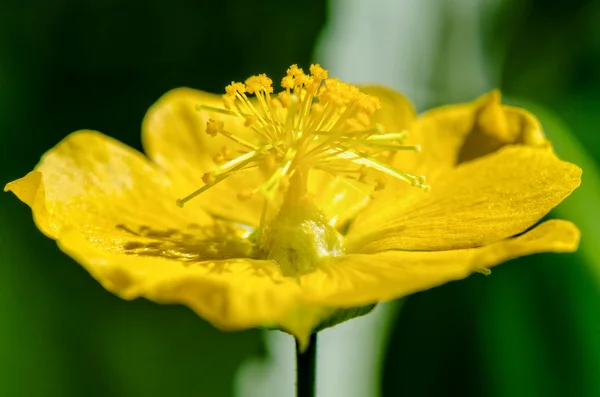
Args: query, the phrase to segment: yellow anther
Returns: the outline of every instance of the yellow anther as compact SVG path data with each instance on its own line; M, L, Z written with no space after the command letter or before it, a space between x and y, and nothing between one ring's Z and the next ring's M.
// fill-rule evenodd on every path
M288 76L290 75L283 77L281 84L282 87L288 89L293 89L295 86L295 82L293 76Z
M225 90L227 94L231 96L235 96L238 93L242 94L246 92L246 88L244 84L240 82L231 82L231 84L227 86L226 86Z
M272 83L273 83L271 79L265 74L260 74L259 77L260 82L263 87L264 90L268 93L273 93L273 88Z
M296 77L303 76L304 74L303 70L300 68L298 68L297 64L292 64L287 70L287 76Z
M310 66L310 72L313 77L318 80L324 80L328 78L328 70L327 70L323 68L318 64L314 64Z
M272 80L264 74L261 74L256 76L252 76L245 81L245 86L246 90L249 94L253 94L263 90L269 93L273 93Z
M215 181L215 177L210 173L205 173L202 178L203 182L207 185L210 185L214 183Z
M247 116L244 122L245 127L249 127L257 123L259 119L258 118L258 117L254 115L251 115Z
M306 86L312 83L313 80L312 77L308 76L303 74L295 78L295 85L299 87L304 85L305 86Z
M312 81L312 78L306 75L303 70L294 64L288 68L286 77L283 78L281 83L282 87L288 89L292 89L297 87L301 87L308 84Z
M423 188L428 188L424 178L409 174L393 167L394 157L399 151L420 150L418 145L404 145L408 133L404 131L388 132L382 124L372 122L372 116L381 106L379 99L361 92L358 87L330 77L328 71L318 64L312 64L309 75L296 65L291 65L281 83L284 90L274 95L272 80L263 73L249 77L244 83L234 82L227 86L222 99L225 108L199 103L197 109L208 114L237 118L239 122L230 124L225 130L225 123L217 118L209 119L206 125L206 133L212 136L220 135L233 143L233 152L225 148L211 157L217 167L202 177L205 185L177 202L181 205L235 174L248 172L253 169L265 178L265 183L237 194L242 201L258 193L271 200L291 183L290 189L296 189L293 175L304 175L302 180L306 181L311 169L319 169L341 177L365 182L376 190L384 189L387 180L376 175L384 175ZM257 99L248 98L253 93Z
M359 92L361 91L356 86L344 82L340 82L340 93L348 103L352 101L356 100L362 95L366 95Z
M226 109L230 109L234 107L235 105L236 97L228 94L224 94L223 96L222 94L222 100L224 105Z
M213 136L213 137L223 132L224 126L224 122L220 120L209 119L206 126L206 133L209 135Z
M374 113L381 108L381 103L379 99L370 95L364 94L360 92L356 99L355 108L360 111L365 112L369 117Z

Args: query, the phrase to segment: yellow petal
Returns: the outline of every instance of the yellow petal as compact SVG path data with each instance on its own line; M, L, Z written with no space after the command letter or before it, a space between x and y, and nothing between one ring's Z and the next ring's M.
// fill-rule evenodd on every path
M175 203L170 180L164 175L140 153L100 133L89 131L80 131L70 135L44 155L36 169L23 178L8 184L4 191L11 191L32 208L35 221L42 232L55 240L66 229L123 231L121 226L132 227L151 226L155 229L165 230L180 229L191 224L205 224L213 220L198 207L178 208Z
M149 109L143 123L142 139L145 150L149 157L168 173L175 185L175 194L182 198L205 185L202 176L220 165L214 160L216 155L226 150L230 158L239 157L241 146L221 135L213 137L206 133L206 123L210 118L221 120L225 123L225 130L244 136L245 129L242 122L235 117L197 109L198 104L202 104L213 107L223 108L222 102L219 96L187 88L179 88L167 93ZM242 201L238 199L238 193L253 189L263 182L261 174L255 170L232 176L193 199L186 206L193 203L218 216L254 226L258 225L263 202L258 196Z
M47 153L33 172L5 186L31 207L37 224L46 235L57 240L59 247L80 263L108 290L126 299L144 297L162 303L180 303L188 306L220 328L235 329L272 324L280 326L305 341L312 328L322 317L323 310L317 307L299 308L295 300L300 290L295 279L284 277L275 262L245 259L252 254L252 247L245 237L249 232L233 224L212 219L193 204L182 209L175 205L175 197L171 196L171 182L163 173L139 153L110 138L95 132L83 131L72 134Z
M356 254L333 259L312 273L301 276L302 298L308 303L346 307L355 306L394 299L419 291L431 288L453 280L461 279L476 271L483 271L492 266L517 257L544 252L572 252L577 249L580 235L579 231L571 222L560 220L552 220L543 223L522 235L477 248L458 250L427 252L392 251L375 254Z
M98 234L86 235L74 231L64 233L58 241L60 248L79 262L108 290L125 299L143 297L159 303L176 303L186 305L219 328L231 330L270 324L278 324L288 313L295 303L300 289L295 280L283 276L274 262L265 260L235 259L204 261L173 259L161 254L157 255L140 253L128 254L121 250L113 250L110 235Z
M348 248L350 252L363 253L379 252L392 249L411 250L441 250L476 247L503 239L521 232L533 225L566 197L580 184L581 170L575 165L559 160L551 150L524 146L509 146L482 158L465 163L441 176L430 192L421 192L402 198L393 206L379 208L357 218L349 232Z
M500 91L493 91L469 103L440 107L427 112L419 117L413 125L411 132L414 140L421 145L422 151L419 155L418 168L409 171L425 175L432 184L438 174L463 162L475 159L491 153L508 144L520 144L538 147L550 145L545 138L539 121L530 113L523 109L511 106L501 105Z
M401 94L391 89L380 86L361 86L360 90L366 94L372 95L380 99L382 106L371 118L372 122L384 124L388 132L398 132L410 129L416 118L416 112L410 101Z
M501 104L500 92L495 90L469 103L439 107L424 113L409 128L409 136L406 145L421 145L421 153L402 152L395 157L393 165L400 170L419 176L425 176L428 183L436 189L438 179L448 171L466 161L473 160L492 153L507 145L516 144L541 148L550 146L544 135L540 123L535 116L523 109ZM373 195L374 199L364 212L366 218L383 207L396 206L398 201L408 195L420 195L419 190L399 181L391 181L387 188Z

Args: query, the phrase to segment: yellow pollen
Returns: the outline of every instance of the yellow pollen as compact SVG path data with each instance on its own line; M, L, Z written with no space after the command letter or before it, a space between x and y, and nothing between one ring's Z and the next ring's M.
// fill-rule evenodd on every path
M282 80L281 86L284 88L290 89L294 88L294 79L293 77L288 75L289 76L285 76Z
M319 64L314 64L310 66L310 72L315 79L319 80L323 80L328 78L328 71L320 66Z
M246 92L246 88L244 84L239 82L231 82L231 84L226 87L225 90L227 95L235 97L235 95L239 93L242 94Z
M252 94L262 91L269 93L273 93L272 80L264 74L259 74L261 75L251 77L246 80L245 85L247 93Z
M211 136L216 136L223 131L224 127L224 122L220 120L209 119L207 123L206 129L206 133Z
M298 172L303 175L314 168L353 181L360 181L371 185L373 190L383 190L392 178L428 190L425 178L404 172L389 163L396 153L408 150L418 152L422 149L419 145L404 145L409 131L388 131L384 125L372 122L372 117L383 105L378 98L361 92L358 87L330 77L328 71L319 65L310 65L309 75L296 65L291 65L281 83L283 90L273 95L272 80L264 74L249 77L244 83L233 82L226 87L221 108L198 104L197 109L238 119L242 121L237 126L248 131L234 130L225 130L224 121L211 118L206 125L206 133L212 136L221 135L239 146L233 151L224 149L212 157L216 167L201 178L206 185L177 202L180 206L228 177L253 170L262 174L265 182L254 188L238 193L239 200L247 200L258 192L270 201L279 192L290 189L290 178Z
M247 127L249 127L257 123L258 121L258 117L253 115L250 115L246 117L244 124Z
M205 173L202 178L203 182L207 185L209 185L214 184L215 180L215 178L212 174L208 173Z
M288 68L287 73L288 76L292 76L294 77L300 75L304 75L304 73L302 69L300 68L298 68L297 64L293 64Z

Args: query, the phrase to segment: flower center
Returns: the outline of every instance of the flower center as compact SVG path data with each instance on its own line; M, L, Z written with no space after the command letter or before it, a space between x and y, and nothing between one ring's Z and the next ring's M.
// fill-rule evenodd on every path
M328 77L328 72L319 65L311 65L309 75L293 64L280 84L284 88L277 95L273 94L272 80L263 74L248 78L245 83L231 82L223 96L224 109L199 103L197 109L240 119L245 127L235 131L226 130L224 121L215 117L207 122L206 133L212 136L222 135L242 148L236 158L225 154L214 160L218 165L203 176L204 186L176 203L180 206L234 174L257 168L264 173L265 181L252 189L238 193L238 198L243 200L257 194L264 196L265 202L260 223L252 237L256 257L274 260L285 275L294 276L313 271L325 257L344 255L343 237L316 206L306 188L310 171L316 169L349 180L370 184L376 190L384 188L387 176L427 189L425 178L400 171L388 163L396 152L404 150L420 151L419 145L404 145L408 131L387 132L383 126L372 122L371 117L381 106L379 99L361 92L357 87ZM279 191L284 192L283 201L276 214L270 219L266 218L267 202L273 200ZM378 177L372 178L373 170Z
M272 260L278 264L283 274L287 276L295 276L311 272L317 267L324 258L335 256L340 256L344 254L343 237L328 221L324 214L318 209L305 189L307 175L305 170L298 170L291 178L289 187L279 211L260 233L256 246L256 253L258 257Z
M204 186L177 202L180 207L193 198L232 175L257 167L266 173L266 181L253 189L239 193L238 198L245 199L258 193L271 200L279 190L286 190L291 176L300 169L307 170L316 169L349 179L373 184L375 189L384 188L386 176L401 180L418 187L427 188L425 177L412 175L396 169L384 160L396 151L406 150L420 151L419 145L410 146L404 144L408 131L387 132L383 125L371 123L371 117L381 106L379 99L363 93L355 86L328 77L328 71L317 64L310 67L310 74L306 74L295 65L290 66L280 85L285 89L273 95L272 80L263 74L248 78L245 83L233 82L226 88L226 93L223 97L224 109L198 104L198 108L224 115L242 119L248 131L242 133L226 130L223 120L214 118L207 122L206 133L212 136L222 135L244 148L240 155L227 161L221 158L221 164L203 176ZM381 177L370 181L366 174L369 169L380 172ZM254 101L249 98L250 93L255 96Z

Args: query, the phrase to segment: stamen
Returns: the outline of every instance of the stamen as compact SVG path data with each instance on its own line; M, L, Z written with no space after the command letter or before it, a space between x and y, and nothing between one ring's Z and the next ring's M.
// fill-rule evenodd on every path
M225 149L213 156L215 168L206 173L202 178L205 185L186 197L177 201L180 206L234 174L253 170L263 174L266 181L253 189L238 193L239 199L247 199L258 192L271 201L277 192L287 190L291 175L304 175L293 180L306 180L307 172L312 168L338 175L352 185L358 181L367 182L375 190L385 189L388 176L428 190L424 177L412 175L401 171L382 160L391 160L396 153L409 150L419 152L422 148L418 145L404 145L409 131L388 132L383 125L371 122L371 117L382 105L378 98L361 92L356 86L329 77L328 71L316 63L309 67L310 73L306 73L296 65L291 65L281 83L283 90L275 94L273 89L272 80L263 74L249 77L244 83L233 82L225 88L222 108L199 103L195 109L215 115L219 114L240 120L236 128L247 128L247 133L239 134L230 127L226 130L224 121L216 118L207 119L206 133L212 136L220 135L240 145L240 153L234 157ZM382 174L378 179L367 173L367 168ZM256 100L250 100L249 95L254 95Z
M258 150L258 147L227 131L223 129L224 125L223 121L210 119L207 123L206 129L206 133L214 137L220 134L241 145L251 150Z
M425 188L427 187L425 177L423 176L416 176L408 174L394 168L393 167L365 154L347 147L346 146L346 151L337 155L338 157L347 159L354 163L364 165L400 180L407 182L414 186Z

